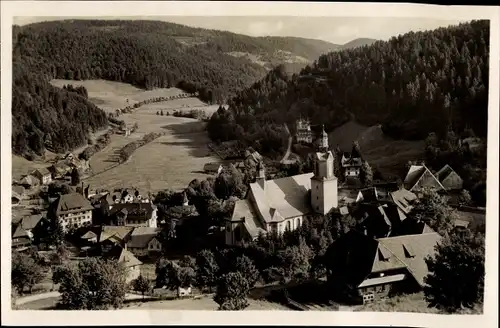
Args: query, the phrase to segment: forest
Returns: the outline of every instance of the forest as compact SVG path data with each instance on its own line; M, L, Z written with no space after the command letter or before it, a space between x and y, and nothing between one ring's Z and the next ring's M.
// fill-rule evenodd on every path
M229 110L220 110L212 117L208 130L213 141L242 140L256 147L258 151L266 152L264 140L279 144L277 148L286 148L287 134L282 124L287 122L293 134L295 122L299 117L309 117L313 124L324 124L328 132L352 119L366 125L381 124L385 134L396 139L424 140L432 131L440 138L446 136L450 130L460 136L464 130L471 129L478 137L487 137L487 119L489 56L489 21L472 21L470 22L423 32L411 32L392 38L388 41L378 41L368 46L331 52L321 56L312 64L305 67L300 74L290 75L280 66L269 72L265 78L255 83L251 87L241 91L229 103Z
M166 22L146 21L69 20L39 23L13 27L13 130L12 141L14 153L25 156L42 155L46 147L60 153L85 144L90 130L100 129L108 123L104 113L88 102L86 90L70 88L59 90L49 85L48 81L55 78L72 80L101 79L128 83L146 89L161 87L177 87L191 93L198 92L201 99L209 103L222 102L266 75L267 69L246 59L229 55L225 52L245 52L264 55L271 60L280 60L280 51L287 51L312 61L322 53L335 49L337 45L322 41L297 38L271 37L256 38L227 32L195 28Z

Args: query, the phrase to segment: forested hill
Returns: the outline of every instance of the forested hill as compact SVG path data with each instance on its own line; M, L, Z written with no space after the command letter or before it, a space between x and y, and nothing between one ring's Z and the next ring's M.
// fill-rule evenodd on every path
M98 78L129 83L144 88L177 86L179 82L186 91L199 91L202 99L211 102L220 101L242 88L247 87L265 75L270 67L279 63L300 63L304 66L311 62L323 53L336 49L337 45L317 40L281 37L252 37L228 32L195 28L166 22L154 21L69 20L32 24L14 29L15 55L32 61L38 71L45 71L53 78L82 79Z
M232 100L229 111L220 110L212 117L209 130L212 139L221 141L235 139L244 140L251 144L261 145L261 140L271 141L277 149L286 144L286 131L280 127L286 121L293 130L296 118L309 116L313 124L325 124L328 131L353 118L366 125L381 124L385 133L395 138L412 139L424 139L431 131L443 136L449 130L459 133L470 127L478 136L486 136L488 89L489 55L489 21L474 21L459 25L423 32L412 32L384 41L378 41L369 46L332 52L321 56L311 65L302 70L301 74L290 77L280 68L274 69L262 80L245 90Z
M271 66L281 63L303 67L323 53L336 49L337 45L322 41L298 38L272 37L257 38L226 32L195 28L165 22L149 21L70 20L66 21L45 22L13 27L13 127L12 144L14 153L24 155L43 154L46 146L57 152L63 152L86 143L89 131L104 127L108 123L105 114L86 100L85 95L55 88L47 83L52 78L71 79L102 79L129 83L142 88L167 87L176 86L189 92L199 91L200 98L208 102L217 102L227 98L265 76Z

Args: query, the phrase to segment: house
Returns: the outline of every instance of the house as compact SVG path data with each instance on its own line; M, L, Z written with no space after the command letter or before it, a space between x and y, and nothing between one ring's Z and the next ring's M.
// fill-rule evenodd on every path
M391 199L398 207L403 213L408 214L409 214L413 207L414 202L417 200L417 195L412 192L407 190L403 188L399 189L399 190L392 192L389 193L389 196Z
M389 194L386 190L379 188L375 187L372 187L368 188L360 189L356 198L356 202L387 202L391 201Z
M25 188L21 186L17 185L16 186L12 186L11 201L12 206L19 205L21 202L25 197Z
M55 214L63 229L66 231L71 228L76 228L86 226L90 226L92 223L92 212L93 208L89 201L82 195L78 193L71 193L69 194L61 195L57 201Z
M127 243L127 249L137 256L147 255L154 252L160 252L162 249L162 244L159 239L158 235L162 229L157 228L143 227L137 227L131 232L130 239Z
M428 168L424 165L411 165L411 166L403 182L404 188L412 192L418 193L424 188L432 188L438 191L444 191L446 190L441 183Z
M34 236L34 229L40 224L45 224L42 221L44 217L44 214L33 214L35 215L30 215L22 218L20 222L18 223L12 236L12 247L17 248L25 246L30 245L33 240Z
M409 292L420 291L424 286L424 278L428 273L425 257L435 255L435 247L441 239L440 235L432 231L420 234L374 239L359 232L352 230L337 240L330 246L325 255L325 265L327 269L327 277L330 288L338 294L350 294L360 301L367 302L390 296L397 292Z
M40 168L34 171L33 171L32 175L39 179L40 183L44 185L50 184L52 180L52 176L50 171L46 168Z
M98 241L101 246L103 250L109 249L117 245L122 246L120 247L125 247L130 239L131 234L134 229L133 227L117 226L102 226L98 232L99 236Z
M463 186L463 180L447 163L443 168L438 171L435 175L438 180L446 191L453 191L462 190Z
M359 178L361 170L362 164L362 158L352 154L353 153L344 152L341 159L341 164L345 174L346 178Z
M90 230L85 233L85 234L80 237L85 243L96 243L98 238L97 239L97 234Z
M223 168L222 164L218 163L208 163L204 165L204 169L205 173L210 174L214 174L218 175L222 172Z
M301 226L304 219L317 213L324 215L338 207L338 187L337 179L334 174L334 162L332 152L328 150L328 138L325 132L318 145L318 150L315 155L314 172L276 179L266 180L264 166L261 162L257 166L257 177L255 182L250 184L246 199L236 200L231 218L226 219L226 244L231 245L238 244L245 240L256 239L259 234L275 233L280 234L287 230L293 230Z
M406 215L394 204L388 203L384 204L372 203L361 203L354 211L352 214L358 221L358 228L367 235L376 238L380 238L392 236L398 234L401 228L402 222L406 219Z
M28 189L31 189L36 187L40 185L40 180L34 176L30 174L25 176L21 179L20 184L21 185Z
M140 276L141 272L141 267L143 263L139 260L130 252L126 249L119 246L115 246L103 255L107 259L116 261L119 264L123 265L126 271L127 271L126 276L126 282L128 283L136 279Z
M309 120L303 120L301 119L297 121L296 128L296 142L298 143L302 143L309 144L313 143L313 134L311 130L311 126Z
M152 203L143 203L140 202L136 203L119 203L111 205L109 211L109 218L112 225L121 226L144 227L157 227L157 207Z
M52 174L55 179L59 179L63 178L72 171L72 167L71 167L67 164L64 162L58 162L50 167L49 169L52 173Z
M257 165L259 163L263 161L263 158L261 154L251 148L250 148L246 150L245 149L244 157L246 162L250 161L254 163L253 164Z

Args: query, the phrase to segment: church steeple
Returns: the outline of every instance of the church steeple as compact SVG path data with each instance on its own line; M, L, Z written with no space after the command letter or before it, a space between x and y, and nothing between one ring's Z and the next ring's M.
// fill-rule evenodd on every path
M324 127L324 125L322 125L322 129L317 141L317 150L320 152L327 152L329 148L328 141L328 135L325 130Z
M257 172L256 181L261 187L263 190L265 187L265 179L266 181L265 173L265 169L263 164L262 161L259 161L257 165Z

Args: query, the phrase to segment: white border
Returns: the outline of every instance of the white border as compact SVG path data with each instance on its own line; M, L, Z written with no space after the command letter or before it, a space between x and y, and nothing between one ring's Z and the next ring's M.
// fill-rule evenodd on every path
M1 69L2 77L1 100L2 172L1 176L2 258L1 282L2 290L2 323L9 325L52 325L157 324L270 324L303 325L391 325L433 327L496 327L498 323L498 261L498 173L499 71L500 7L446 6L411 4L350 3L220 2L213 1L185 2L168 1L164 2L128 1L124 4L119 1L106 2L86 1L1 1ZM153 16L160 14L179 16L298 16L365 17L405 17L459 20L487 19L491 21L488 145L487 217L485 299L484 315L444 315L396 313L339 312L249 311L236 312L200 311L148 311L142 310L96 311L88 314L82 311L11 311L10 306L10 223L11 139L11 52L12 47L11 28L14 16Z

